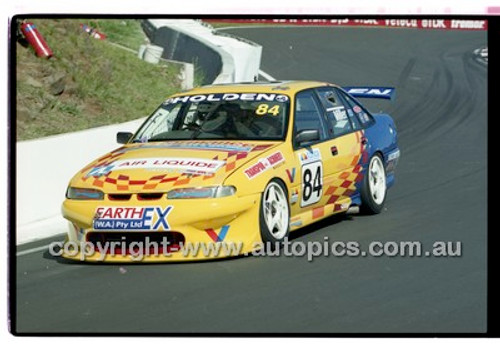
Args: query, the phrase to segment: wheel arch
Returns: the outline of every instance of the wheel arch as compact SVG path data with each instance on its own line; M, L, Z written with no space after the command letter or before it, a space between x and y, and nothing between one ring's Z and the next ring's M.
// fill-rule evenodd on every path
M268 180L266 184L263 188L261 192L262 195L264 193L265 189L269 184L271 181L275 180L280 182L284 187L285 188L287 197L288 197L289 193L289 189L287 183L281 177L277 176L273 176Z

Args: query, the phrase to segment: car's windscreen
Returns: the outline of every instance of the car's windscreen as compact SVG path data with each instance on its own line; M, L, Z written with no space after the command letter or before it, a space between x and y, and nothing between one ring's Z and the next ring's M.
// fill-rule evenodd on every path
M285 95L272 93L220 93L218 94L204 94L169 98L153 113L133 139L134 142L200 139L226 139L249 140L283 140L286 134L289 105L289 97Z

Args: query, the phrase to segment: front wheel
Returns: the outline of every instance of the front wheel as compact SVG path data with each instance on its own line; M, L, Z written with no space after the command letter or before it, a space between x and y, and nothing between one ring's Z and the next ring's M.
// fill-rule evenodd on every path
M386 173L381 155L377 153L370 160L363 182L361 192L362 205L361 206L362 211L369 214L377 214L381 212L384 206L387 188L386 183Z
M267 185L262 195L259 215L260 231L262 239L264 243L268 242L274 244L281 242L287 237L289 232L290 212L286 188L283 183L273 178Z

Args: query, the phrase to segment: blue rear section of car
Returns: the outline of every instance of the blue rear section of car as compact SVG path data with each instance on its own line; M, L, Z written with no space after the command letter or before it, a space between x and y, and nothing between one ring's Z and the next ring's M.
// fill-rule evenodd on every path
M367 152L366 160L364 162L362 171L366 174L367 168L369 163L369 159L376 153L380 153L384 162L386 170L386 184L388 189L395 183L395 174L394 170L397 164L399 157L399 151L396 127L392 118L392 117L387 114L372 114L375 120L375 123L364 130L364 135L367 139L368 143L366 148ZM363 181L356 184L356 193L351 197L353 206L361 206L361 199L360 192Z
M394 183L394 170L397 164L399 157L399 153L397 133L396 127L392 118L387 114L374 114L375 124L365 129L365 136L368 140L368 146L367 148L370 159L375 153L379 152L382 155L386 170L387 180L387 187L391 187Z

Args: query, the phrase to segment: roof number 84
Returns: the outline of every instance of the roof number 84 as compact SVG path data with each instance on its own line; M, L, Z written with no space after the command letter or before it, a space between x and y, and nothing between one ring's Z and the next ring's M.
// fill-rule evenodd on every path
M255 113L258 115L272 114L273 116L277 116L279 113L280 107L279 105L275 105L271 107L269 105L265 104L261 104L256 108Z

